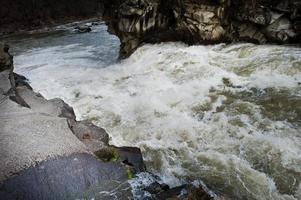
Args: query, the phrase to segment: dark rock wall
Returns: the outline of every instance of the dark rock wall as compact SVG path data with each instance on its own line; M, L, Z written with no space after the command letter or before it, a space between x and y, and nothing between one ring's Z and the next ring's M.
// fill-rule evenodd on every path
M151 43L169 41L182 41L190 44L194 44L198 43L205 44L224 42L247 41L261 44L268 43L278 43L282 44L291 43L300 43L301 5L301 0L123 0L104 0L104 18L109 27L109 31L119 37L121 41L121 55L126 57L132 53L140 44L147 42Z
M102 12L102 5L101 0L38 0L0 0L0 33L11 32L16 31L20 29L25 29L38 27L70 19L80 19L89 17L93 17Z

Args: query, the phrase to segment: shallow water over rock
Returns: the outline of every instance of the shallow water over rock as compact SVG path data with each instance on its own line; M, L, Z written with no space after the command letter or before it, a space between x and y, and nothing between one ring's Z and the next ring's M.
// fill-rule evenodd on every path
M203 46L189 46L179 43L170 43L154 45L146 45L140 48L128 59L117 63L119 40L105 32L107 27L101 25L93 28L92 33L76 34L69 30L40 37L29 35L20 40L12 38L8 40L15 49L15 71L28 77L34 89L48 98L60 97L75 108L76 115L82 120L89 120L106 129L111 135L111 143L115 145L139 146L142 150L149 170L162 177L165 182L175 185L196 180L201 180L216 193L234 199L301 199L301 52L300 48L285 46L243 44Z

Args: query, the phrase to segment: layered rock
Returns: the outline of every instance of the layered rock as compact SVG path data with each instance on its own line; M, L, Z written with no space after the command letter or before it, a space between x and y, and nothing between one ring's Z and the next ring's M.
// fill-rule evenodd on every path
M104 18L109 27L109 31L119 37L121 41L121 56L125 57L131 54L137 47L143 43L150 43L170 41L182 41L191 44L209 44L223 42L231 42L244 41L262 44L267 43L278 43L282 44L291 43L300 43L301 3L297 0L248 0L246 1L240 0L149 0L104 0Z

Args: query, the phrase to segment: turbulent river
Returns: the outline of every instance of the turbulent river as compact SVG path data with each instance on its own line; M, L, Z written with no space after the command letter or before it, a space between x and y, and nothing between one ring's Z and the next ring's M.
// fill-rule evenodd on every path
M107 130L111 137L111 144L136 146L141 148L149 170L158 175L166 182L175 185L186 181L201 180L216 193L225 195L233 199L256 199L260 200L301 199L301 49L295 47L266 45L260 46L245 43L232 45L190 46L180 43L169 43L153 45L145 45L137 50L129 59L118 61L119 42L117 38L107 33L104 25L94 26L92 33L76 34L67 28L45 34L31 34L6 38L13 48L15 56L15 71L26 76L35 90L48 98L61 98L74 107L78 119L91 121Z

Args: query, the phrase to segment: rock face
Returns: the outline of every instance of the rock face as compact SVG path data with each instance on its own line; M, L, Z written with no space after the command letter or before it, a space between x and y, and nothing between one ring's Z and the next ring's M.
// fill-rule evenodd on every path
M0 187L0 199L22 199L26 200L51 199L127 199L132 198L131 188L127 180L137 171L135 166L144 165L140 149L128 147L113 147L117 150L115 156L121 159L103 161L98 158L96 152L112 148L108 143L109 137L105 130L90 123L77 121L73 109L60 99L46 100L39 94L34 92L26 81L26 78L13 73L13 61L7 45L1 45L0 52ZM122 162L126 159L130 162ZM127 152L136 152L131 154Z
M91 155L83 153L77 153L67 156L63 156L56 159L45 161L36 166L33 166L19 174L5 181L2 185L0 193L0 200L7 200L20 199L25 200L54 199L115 199L114 196L118 199L127 199L131 197L131 190L130 186L127 182L128 178L126 173L124 167L116 163L106 163L100 162Z
M87 26L78 26L74 28L76 29L75 30L79 33L84 33L91 32L92 31L91 27Z
M1 0L0 7L0 35L3 34L17 31L21 29L33 29L45 26L62 22L78 20L96 16L101 15L102 9L102 5L101 0L72 0L72 2L68 0Z
M244 41L262 44L267 43L278 43L282 44L291 43L300 43L301 39L300 37L301 31L300 27L301 21L301 4L299 0L124 0L104 0L104 19L109 27L109 31L119 37L121 41L121 56L125 57L130 55L137 47L143 43L152 43L168 41L182 41L191 44L209 44L223 42L229 42Z
M10 55L8 51L9 49L8 45L1 43L0 44L0 71L2 71L6 69L12 69L13 71L13 59L12 55Z

